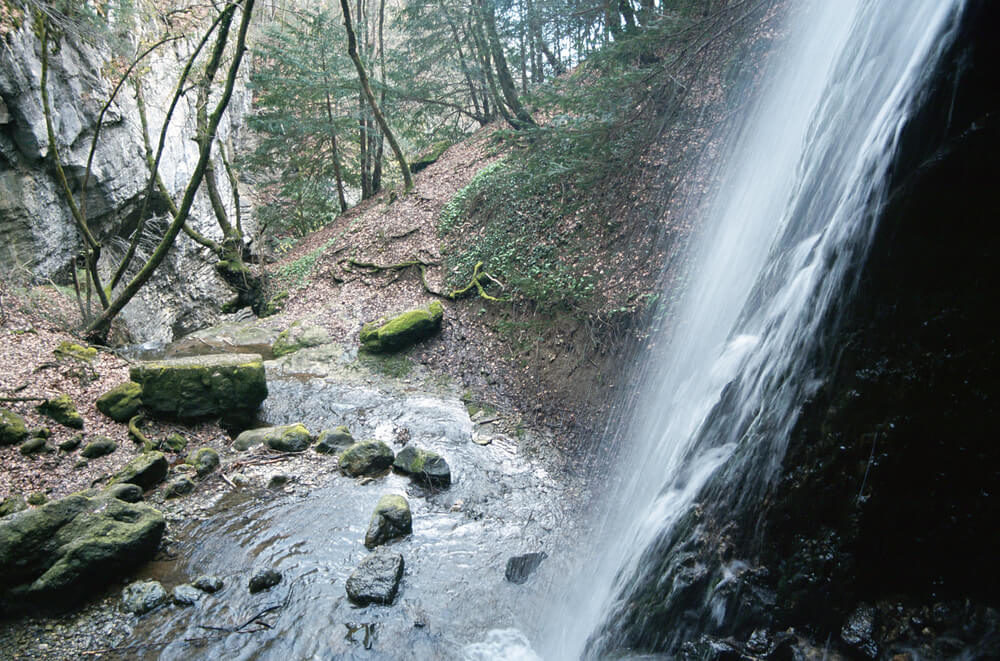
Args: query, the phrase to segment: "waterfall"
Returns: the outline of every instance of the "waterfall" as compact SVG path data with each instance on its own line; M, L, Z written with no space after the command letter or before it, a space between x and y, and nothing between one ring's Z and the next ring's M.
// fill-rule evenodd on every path
M641 361L641 394L633 420L622 435L618 472L609 480L607 509L598 535L560 606L553 605L545 639L534 644L544 659L606 658L635 645L670 650L704 630L722 630L735 613L721 588L748 565L735 560L707 567L692 549L705 515L735 519L751 530L760 502L777 475L800 407L823 381L823 366L836 354L828 339L840 305L850 296L875 229L899 135L920 99L928 74L951 41L963 8L963 0L836 0L813 0L793 9L788 38L730 146L724 170L694 246L693 270L660 355Z

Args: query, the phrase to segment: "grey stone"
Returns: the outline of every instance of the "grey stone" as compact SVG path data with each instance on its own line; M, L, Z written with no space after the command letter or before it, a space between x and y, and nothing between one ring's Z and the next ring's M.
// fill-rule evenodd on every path
M195 487L194 481L184 476L179 476L170 481L166 486L164 490L164 494L166 498L174 498L182 496L192 492Z
M81 456L90 459L101 457L114 452L117 448L117 444L114 440L107 437L100 436L95 438L85 446L81 452Z
M317 452L327 454L336 454L353 445L355 441L349 430L346 426L339 426L332 430L324 430L320 432L317 442L313 449Z
M430 451L420 449L413 445L408 445L396 455L393 464L393 468L411 476L412 479L428 486L437 487L448 487L451 482L451 475L450 468L446 461L438 454Z
M188 584L182 584L175 587L172 592L172 599L174 604L186 606L194 604L202 598L203 592L192 585Z
M256 570L249 580L248 587L250 593L257 593L268 589L280 583L282 579L282 574L276 570L269 568Z
M223 579L214 575L200 575L191 583L194 587L204 592L211 593L215 593L223 587Z
M366 556L346 581L346 590L350 600L359 605L365 605L373 603L382 604L391 604L397 593L404 567L404 562L401 554L380 549Z
M546 552L535 552L512 557L507 560L505 571L505 577L507 581L517 584L523 584L547 556Z
M279 426L251 429L241 432L232 445L235 450L246 450L257 445L264 444L275 450L289 452L300 452L308 448L312 439L307 429L301 424Z
M122 594L122 609L133 614L140 615L150 612L167 601L167 592L157 580L144 580L132 583L124 588Z
M372 440L368 440L353 444L339 455L339 467L345 473L353 477L376 474L389 468L393 463L394 456L392 451L384 442Z
M273 345L272 350L275 357L286 355L302 349L321 345L330 342L330 334L323 328L302 320L297 320L287 329L281 332L277 337Z

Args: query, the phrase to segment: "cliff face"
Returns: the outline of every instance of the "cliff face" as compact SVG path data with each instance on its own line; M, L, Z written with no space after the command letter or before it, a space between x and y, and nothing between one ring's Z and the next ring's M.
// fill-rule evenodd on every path
M83 246L62 191L54 175L40 93L40 42L27 24L8 34L0 51L0 272L4 277L68 279L69 265ZM124 252L127 235L134 228L148 182L140 120L133 87L125 85L105 115L84 200L91 227L104 246L102 268L114 268L110 260ZM211 323L232 293L211 266L208 251L181 235L153 280L122 314L135 340L165 340ZM99 113L117 81L117 74L105 75L107 53L72 38L64 38L58 51L50 57L49 91L58 151L75 192L79 194ZM154 146L179 73L194 44L182 39L160 47L144 61L143 81L150 129ZM196 162L194 93L188 93L177 107L167 136L160 171L168 188L179 197ZM219 132L222 141L239 141L244 116L249 109L250 96L241 85L235 93ZM189 223L212 239L220 236L207 196L201 191ZM227 178L221 165L216 170L219 185L233 213ZM149 207L163 213L163 202L153 199Z

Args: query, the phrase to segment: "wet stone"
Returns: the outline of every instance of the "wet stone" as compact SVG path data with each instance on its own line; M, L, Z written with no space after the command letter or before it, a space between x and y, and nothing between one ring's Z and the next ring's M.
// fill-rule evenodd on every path
M133 614L140 615L150 612L167 601L167 592L159 582L152 580L144 580L132 583L125 588L122 593L122 609Z
M404 567L404 561L401 554L380 549L365 558L346 581L346 589L349 599L356 604L365 605L373 603L380 604L391 604L397 593Z
M341 452L355 443L354 439L349 430L346 426L339 426L332 430L324 430L320 432L317 443L314 447L314 451L325 454L335 454Z
M248 583L248 588L251 594L266 590L280 583L282 579L282 574L276 570L269 568L264 568L256 571L251 577Z
M199 575L192 583L193 586L199 590L209 593L215 593L223 587L223 579L214 575Z
M522 584L526 582L530 576L547 556L546 552L535 552L512 557L508 559L505 570L505 577L507 581L517 584Z
M413 480L431 487L448 487L451 482L451 474L449 465L441 456L433 452L420 449L412 445L408 445L396 455L393 464L393 468L403 473L410 475Z
M365 546L369 549L373 549L393 539L399 538L412 533L412 517L410 508L406 499L399 495L386 495L381 497L376 506L364 541Z
M339 457L339 465L342 471L348 475L354 477L379 473L392 466L394 457L392 450L382 441L369 440L356 443L341 453Z
M185 606L194 604L202 598L203 592L192 585L188 584L182 584L175 587L172 592L172 599L175 604Z

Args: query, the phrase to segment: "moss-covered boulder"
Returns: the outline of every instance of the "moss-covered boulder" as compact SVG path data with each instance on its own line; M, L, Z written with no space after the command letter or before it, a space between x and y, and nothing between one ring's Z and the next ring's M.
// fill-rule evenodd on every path
M161 452L144 452L133 459L114 476L113 483L127 483L136 485L145 490L154 487L165 479L169 467L165 455Z
M114 388L100 396L96 402L97 409L117 422L126 422L137 414L142 404L141 398L142 388L139 384L133 381L129 381Z
M187 455L186 463L194 467L198 476L203 477L207 475L220 466L220 458L218 452L210 447L203 447Z
M23 495L17 494L15 495L9 496L0 501L0 518L5 517L11 514L27 509L28 506Z
M437 142L422 153L414 160L410 164L411 173L417 173L436 162L451 145L452 143L447 140Z
M413 480L432 487L446 487L450 485L451 479L450 467L442 457L434 452L420 449L412 445L408 445L396 455L393 464L394 469L410 476Z
M301 452L308 448L313 440L305 425L297 424L269 427L247 430L241 433L234 442L233 447L238 450L246 450L256 445L265 444L272 449L284 452Z
M440 329L443 316L443 308L440 302L434 301L426 308L420 308L409 310L391 318L365 324L360 333L360 341L365 350L376 353L396 351L409 346L434 334Z
M82 433L77 433L69 438L59 443L59 449L64 452L71 452L80 446L84 437Z
M317 452L325 454L338 454L355 443L355 441L349 430L346 426L339 426L332 430L324 430L320 432L314 450Z
M233 416L255 411L267 395L262 356L258 354L220 354L205 356L198 356L141 363L131 368L129 378L141 385L143 405L152 412L186 418L196 418L219 414Z
M11 411L4 409L0 409L0 445L12 445L20 443L29 437L29 432L23 417Z
M96 348L92 347L87 347L67 341L62 341L53 352L57 359L74 360L90 364L97 356L98 352Z
M373 440L368 440L353 444L339 455L339 467L346 474L353 477L377 474L392 466L394 457L392 450L384 442Z
M63 394L48 400L37 406L38 412L65 426L77 429L82 429L84 425L84 420L77 410L76 405L68 395Z
M399 538L412 533L412 516L408 502L403 496L391 494L382 496L376 506L365 537L364 544L369 549L373 549L393 539Z
M76 494L0 519L0 601L8 609L31 603L51 607L61 607L85 598L89 590L103 587L152 557L160 543L165 527L163 515L149 506L96 495Z
M99 436L88 443L84 447L80 454L87 459L93 459L113 453L117 448L117 443L112 439L107 437Z
M172 432L166 436L162 443L163 448L176 453L180 453L186 448L188 441L183 435L177 432Z
M19 450L22 455L30 455L55 452L55 448L47 443L47 439L42 437L34 437L21 444Z
M273 354L276 358L305 348L322 345L330 342L330 334L323 328L305 321L299 320L292 323L290 327L280 333L273 344L272 349Z

